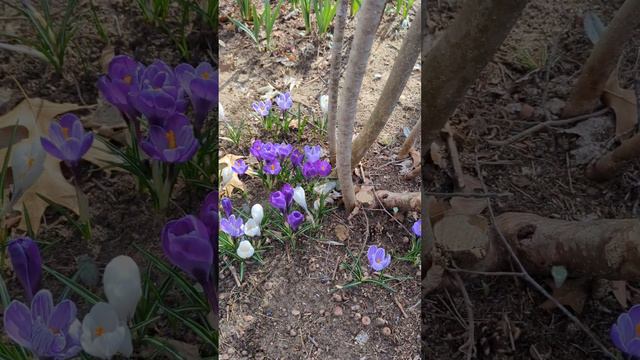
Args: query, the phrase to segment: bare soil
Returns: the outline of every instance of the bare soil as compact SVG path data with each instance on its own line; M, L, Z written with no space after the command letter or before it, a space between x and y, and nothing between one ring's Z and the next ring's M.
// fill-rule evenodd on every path
M395 219L382 210L362 210L350 220L342 207L338 207L323 224L323 230L311 238L300 241L296 251L290 251L276 241L271 241L272 247L264 253L264 264L249 263L242 286L237 285L228 269L223 268L220 283L221 298L220 347L221 359L419 359L420 296L419 267L394 259L388 273L411 278L400 283L392 283L395 293L369 284L338 291L335 286L349 283L349 274L338 265L346 260L347 250L362 256L370 244L380 245L391 251L393 259L403 255L410 249L410 227L417 218L417 213L397 214ZM244 33L237 31L230 21L220 23L221 100L228 121L236 126L245 122L239 148L221 138L221 154L249 155L248 149L253 139L281 139L264 131L251 110L251 104L263 94L258 90L268 84L283 92L291 89L295 108L300 104L303 113L321 116L318 100L327 90L330 52L328 39L304 35L304 24L300 14L290 14L289 4L285 6L274 28L273 51L260 52ZM399 176L401 167L395 156L404 139L403 128L411 128L419 118L420 74L416 69L383 133L361 164L366 179L378 189L397 191L419 191L420 179L405 181ZM369 63L359 101L356 123L356 133L367 119L377 100L406 31L398 27L400 19L391 13L383 18ZM248 198L233 197L234 206L250 206L257 201L268 207L268 201L259 181L251 179L247 184ZM325 135L308 125L299 142L293 134L286 140L298 146L320 144L327 149ZM221 18L240 18L236 2L222 1L220 5ZM336 237L335 226L344 224L349 230L349 237L343 242ZM345 47L350 49L355 23L351 18L347 25ZM228 136L228 131L220 124L221 137ZM357 184L363 184L362 172L358 170ZM346 49L343 53L343 69L348 58ZM363 325L362 317L369 317L371 324ZM391 330L389 335L382 334L385 327ZM336 242L341 245L329 245L327 241Z
M464 173L477 177L476 158L482 169L485 182L491 192L509 192L513 196L497 198L493 205L496 212L518 211L535 213L543 216L573 220L604 218L637 218L639 163L634 161L607 183L595 183L584 176L584 164L579 163L577 150L582 146L577 135L561 132L569 127L542 131L508 145L498 146L490 144L491 140L504 140L546 119L545 109L552 119L557 119L583 64L586 60L592 47L583 29L582 15L591 10L607 24L624 1L577 0L560 2L533 0L527 6L521 18L498 53L469 92L450 121L457 133ZM471 301L474 314L476 359L604 359L604 354L579 328L558 310L547 311L540 307L546 299L522 281L507 277L475 276L464 275L463 279ZM463 297L454 287L432 292L424 299L425 313L423 324L425 339L424 356L428 359L465 359L467 355L462 347L468 338L466 308ZM579 290L587 296L583 312L575 314L614 352L609 336L610 327L624 309L613 296L611 283L594 279ZM640 32L636 30L632 41L625 49L619 71L620 85L625 88L633 88L632 80L637 77ZM440 32L450 23L460 2L429 2L430 28ZM425 185L426 191L451 192L454 188L455 175L449 165L441 168L431 163L432 178ZM610 140L613 136L614 114L610 112L603 117L586 120L588 124L610 123L608 126L596 126L594 142ZM628 285L631 305L640 301L637 284ZM550 277L537 280L546 285Z

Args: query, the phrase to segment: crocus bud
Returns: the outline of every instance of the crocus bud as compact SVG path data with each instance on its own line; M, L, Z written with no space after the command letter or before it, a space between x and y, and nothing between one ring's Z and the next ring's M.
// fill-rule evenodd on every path
M270 196L270 204L275 208L279 210L284 213L286 211L287 207L287 203L286 199L284 195L281 191L274 191Z
M255 219L251 218L244 224L244 234L251 237L258 236L260 236L261 233L259 224L257 223Z
M205 198L201 206L199 214L199 218L205 225L209 230L211 239L217 236L219 223L218 220L218 191L211 191Z
M419 220L415 222L412 227L412 230L417 237L421 237L421 220Z
M293 199L297 205L298 204L301 207L306 211L308 211L306 200L306 196L304 188L298 185L294 190L293 195Z
M282 186L281 191L284 196L288 206L290 205L293 198L293 193L294 191L291 185L287 183L286 183Z
M221 204L225 213L227 217L231 216L233 212L233 208L231 200L227 197L223 197L221 200Z
M288 223L292 230L296 231L300 225L301 225L304 220L304 215L298 211L292 211L287 217L287 223Z
M222 183L222 187L226 186L231 180L233 175L233 169L232 171L231 167L227 166L221 170Z
M126 357L130 356L133 350L130 331L126 325L120 322L117 311L111 304L100 302L93 306L89 313L83 318L82 325L81 344L84 351L93 356L103 359L111 359L117 352Z
M14 189L12 197L12 203L17 200L17 196L21 196L27 189L33 185L40 176L44 170L44 162L46 154L39 141L33 141L29 142L23 141L13 146L11 151L10 164L11 165L14 184Z
M259 204L254 204L251 209L251 215L252 217L255 221L257 225L260 225L264 216L264 214L263 207Z
M211 268L213 263L213 249L206 226L196 217L188 215L180 219L169 221L165 226L161 235L163 250L168 259L182 270L190 275L202 284L209 284Z
M251 243L247 240L242 240L244 241L241 241L237 249L237 254L240 258L245 259L251 258L254 254L255 251Z
M40 287L42 261L38 247L35 241L28 237L19 237L9 242L8 247L8 252L11 263L14 270L25 291L27 299L31 300Z
M125 322L132 318L142 294L140 270L137 265L131 257L123 255L113 258L107 265L103 277L103 282L105 294L109 302L117 312L120 320Z
M329 97L328 95L322 95L319 100L321 110L325 115L328 113Z

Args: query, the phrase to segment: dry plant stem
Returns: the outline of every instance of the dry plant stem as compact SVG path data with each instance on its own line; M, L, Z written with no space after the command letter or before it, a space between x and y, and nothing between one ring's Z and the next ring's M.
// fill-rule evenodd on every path
M352 163L352 168L361 161L367 151L376 140L390 117L411 75L421 49L419 45L421 37L421 12L418 10L417 15L410 26L402 44L381 94L367 122L363 127L361 133L353 140Z
M633 36L635 27L640 26L640 0L626 0L614 17L596 44L588 59L563 111L563 117L569 117L590 112L597 106L600 97L611 74L615 70L619 58L623 51L625 45Z
M474 319L473 306L468 293L464 285L464 283L458 274L454 272L453 276L463 296L467 311L467 322L468 340L459 348L461 349L465 348L464 353L465 351L467 360L471 360L475 356L476 352L475 341L475 324Z
M508 192L502 193L473 193L455 192L447 193L437 192L433 192L425 191L424 194L429 195L436 197L443 197L447 198L454 197L479 198L492 197L509 197L514 195Z
M496 224L496 219L490 199L487 199L488 210L491 223L503 245L505 247L520 273L522 278L549 300L580 328L591 338L594 343L600 347L603 353L612 359L617 359L616 358L589 328L585 325L563 305L543 288L536 280L531 277L517 255L516 254L507 239ZM477 155L476 156L476 169L479 180L482 185L483 191L487 192L487 187L484 181Z
M344 33L348 4L348 0L339 0L336 15L331 52L331 66L328 92L329 96L328 113L328 119L327 126L330 162L335 165L336 155L336 121L341 62Z
M422 159L428 158L430 151L430 145L464 97L467 90L476 80L504 40L517 20L528 1L524 0L486 0L484 1L466 1L453 22L423 58L422 101L422 114L426 121L422 124Z
M553 120L548 120L530 127L523 131L505 140L501 141L487 140L490 145L503 146L511 144L544 129L551 127L564 126L573 124L577 122L586 120L592 117L603 115L609 111L609 108L605 108L594 112L565 119Z
M403 158L407 157L410 151L417 139L420 134L421 130L421 120L415 124L407 138L401 147L398 153L398 158Z
M457 182L460 189L464 189L465 186L464 181L464 174L460 160L458 151L453 132L449 123L446 123L444 129L447 135L447 142L452 163Z
M353 183L351 162L353 127L357 108L357 103L372 46L385 4L385 0L369 0L364 2L359 12L353 43L345 73L346 73L343 87L340 93L336 121L338 127L337 134L337 144L341 151L336 154L336 160L338 177L346 210L350 213L356 206L355 192Z

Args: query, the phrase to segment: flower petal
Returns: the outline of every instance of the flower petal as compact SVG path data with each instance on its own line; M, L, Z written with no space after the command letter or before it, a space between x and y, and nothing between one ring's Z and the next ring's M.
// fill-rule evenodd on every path
M10 303L10 305L5 309L4 316L4 328L9 338L21 346L26 348L30 348L32 326L31 313L28 307L24 304L15 300Z

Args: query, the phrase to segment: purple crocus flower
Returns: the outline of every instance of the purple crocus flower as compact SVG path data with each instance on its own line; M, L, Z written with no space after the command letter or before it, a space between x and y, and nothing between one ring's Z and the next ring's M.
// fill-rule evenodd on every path
M139 78L144 69L143 65L127 55L119 55L112 58L108 66L108 70L106 75L100 77L97 83L98 90L108 102L119 110L125 119L130 122L136 121L141 113L133 106L128 93L133 89L137 89L139 85Z
M175 72L177 78L185 92L187 93L191 101L194 111L195 126L197 130L201 129L204 122L208 114L215 106L218 102L218 74L208 62L202 62L194 69L191 65L184 63L177 66Z
M230 199L227 197L223 197L221 201L222 206L225 213L227 217L231 216L233 211L232 203Z
M272 161L267 161L264 166L263 169L264 172L270 175L277 175L279 174L281 170L281 166L278 160L274 160Z
M164 226L161 237L163 250L166 257L175 265L202 284L210 282L211 269L213 262L213 250L209 235L209 231L204 223L199 219L192 215L187 215L179 219L170 221Z
M378 247L374 245L371 245L368 250L367 255L368 260L370 265L373 270L377 271L381 271L387 267L388 267L391 261L391 257L390 254L386 254L385 250L381 247Z
M80 159L85 155L92 145L94 137L92 132L85 132L80 120L75 114L66 114L60 118L60 122L52 122L49 128L49 138L42 137L41 140L42 147L52 156L65 162L72 167L76 166Z
M248 166L243 159L237 159L232 167L232 169L236 174L241 175L245 174L248 168Z
M287 222L291 228L292 230L296 231L300 225L301 225L304 220L304 215L298 211L292 211L287 217Z
M134 107L148 119L151 124L156 125L162 125L164 121L176 113L184 113L187 106L187 101L185 98L185 92L179 84L172 68L160 60L157 60L143 70L139 79L139 88L130 92L131 101Z
M276 149L277 155L280 160L283 160L289 156L292 152L293 148L291 144L282 143L276 145Z
M293 200L294 189L293 188L290 184L286 183L282 186L281 191L285 198L288 207L290 205L292 200Z
M299 167L302 163L304 156L304 154L297 149L293 149L290 156L290 160L293 166Z
M262 101L254 102L252 105L253 110L260 116L265 117L269 115L272 105L272 103L270 99L265 100L267 101Z
M11 302L4 312L4 329L11 340L30 351L39 359L52 359L61 360L73 358L81 352L80 336L81 326L76 316L76 306L72 301L67 299L54 306L52 295L49 290L42 289L33 297L30 308L23 303L15 300Z
M243 225L244 226L242 218L231 215L226 218L221 219L220 223L220 227L222 231L233 237L241 237L244 233Z
M302 173L304 177L308 179L317 176L317 168L314 163L310 162L305 162L302 168Z
M286 213L287 207L287 201L284 194L280 191L274 191L270 196L270 204L275 208L279 210L283 213Z
M270 142L262 145L260 152L261 157L263 160L270 161L276 160L278 157L278 150L277 146Z
M619 316L616 323L612 325L610 333L611 338L615 346L624 353L633 357L640 357L640 305L634 305L629 311L620 315Z
M419 220L415 222L412 227L412 230L417 237L421 237L421 220Z
M148 156L154 159L170 163L183 163L189 161L197 151L199 144L194 135L193 128L188 119L183 115L177 113L167 119L164 126L153 125L150 130L148 139L144 140L141 144L142 148Z
M263 160L262 157L261 153L263 145L264 145L262 141L260 140L255 140L252 144L251 148L250 149L250 153L259 161Z
M278 106L281 112L284 112L290 109L293 106L292 99L289 91L285 93L282 93L276 97L276 103Z
M10 241L7 246L8 253L13 269L17 276L25 291L27 300L31 300L40 287L42 271L42 259L37 245L35 241L28 237L20 237Z
M316 145L317 146L304 146L305 160L308 162L314 163L319 160L322 155L322 150L320 146Z
M322 160L317 160L314 165L316 170L317 176L324 177L328 176L331 172L332 168L330 163L328 161Z
M199 218L205 225L209 231L212 241L215 233L216 236L218 232L218 191L211 191L205 198L201 206L199 213Z

